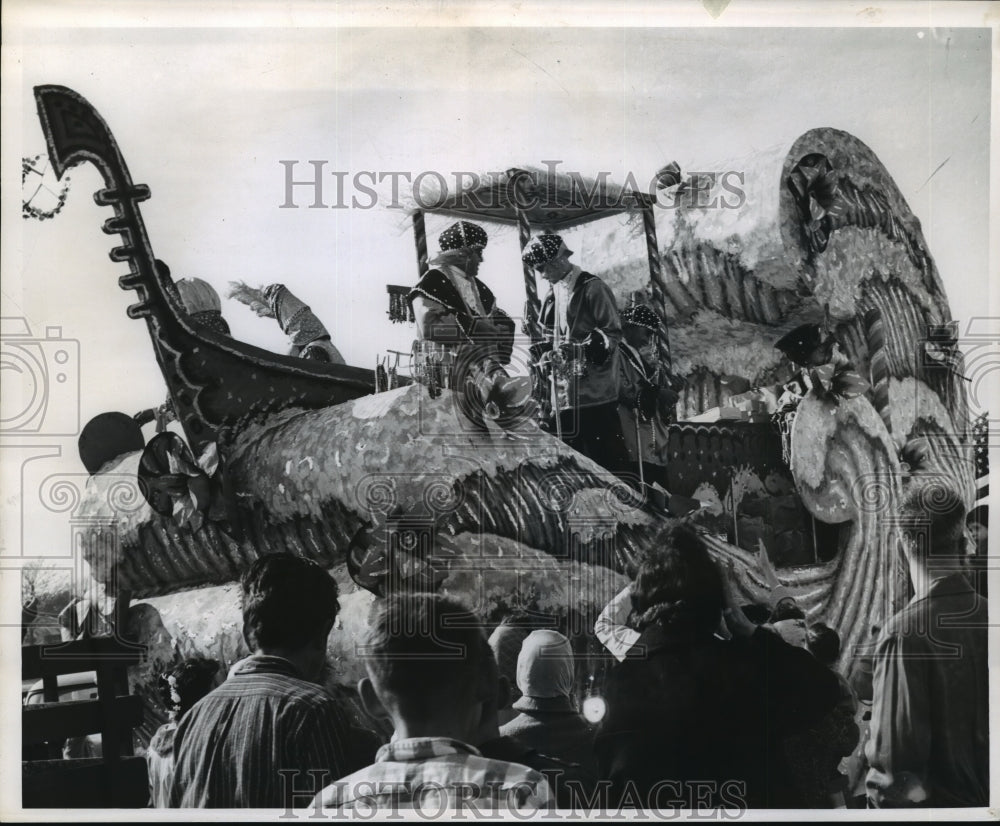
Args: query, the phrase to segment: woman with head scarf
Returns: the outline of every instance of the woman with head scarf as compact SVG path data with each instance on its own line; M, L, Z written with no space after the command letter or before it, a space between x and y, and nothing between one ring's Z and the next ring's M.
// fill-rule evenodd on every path
M788 645L776 634L749 622L728 592L723 577L699 535L685 526L670 529L655 552L641 565L633 586L631 624L640 636L610 675L606 693L607 712L595 741L600 776L611 781L613 800L666 808L795 806L800 800L782 755L782 738L811 724L835 707L841 694L837 677L806 650ZM724 616L728 639L718 635Z

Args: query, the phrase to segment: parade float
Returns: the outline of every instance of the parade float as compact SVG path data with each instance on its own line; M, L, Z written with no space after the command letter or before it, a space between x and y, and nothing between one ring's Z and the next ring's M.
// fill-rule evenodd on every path
M572 182L537 170L514 169L493 196L464 191L439 207L442 214L517 226L523 246L533 228L570 233L608 214L636 216L624 231L645 239L645 259L623 255L620 223L582 264L610 284L621 304L648 301L666 324L659 354L685 382L666 449L670 493L699 500L704 507L684 516L640 495L525 417L469 419L458 395L398 376L389 388L371 369L311 362L267 352L196 324L183 310L167 272L158 266L139 208L150 188L134 183L105 120L80 95L61 86L36 88L39 114L56 174L91 161L106 181L94 198L115 211L102 228L124 240L109 254L130 269L118 282L138 295L127 316L145 323L182 432L104 458L74 515L75 551L87 567L90 584L73 594L54 586L34 597L55 613L68 602L91 632L108 633L125 603L129 637L148 646L147 664L135 671L133 689L155 706L152 678L178 657L209 656L228 666L247 653L241 634L238 579L259 554L284 550L318 560L340 583L342 611L330 643L333 688L352 686L361 672L353 647L375 595L406 587L434 587L462 596L488 621L518 607L553 619L592 655L592 623L606 602L625 585L658 529L678 518L697 524L748 604L768 597L755 555L763 541L783 584L812 620L823 620L841 633L841 669L850 672L871 628L908 598L908 583L887 536L894 505L914 472L944 474L972 501L973 467L966 429L965 388L942 283L915 217L876 155L857 138L832 128L811 129L788 146L725 165L740 172L740 183L665 169L655 193L603 186L601 204L582 201ZM803 338L803 329L818 339L794 364L776 342ZM419 272L428 262L422 212L413 213ZM533 273L525 269L526 318L538 312L539 298ZM401 287L389 286L393 314L406 321ZM801 399L780 398L789 385L799 388Z

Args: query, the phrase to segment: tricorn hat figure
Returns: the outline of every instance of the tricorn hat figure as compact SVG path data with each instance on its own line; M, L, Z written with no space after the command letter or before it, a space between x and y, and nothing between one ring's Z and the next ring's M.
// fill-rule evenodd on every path
M803 367L815 367L828 363L833 356L834 338L825 336L819 324L809 323L797 327L788 333L776 342L775 347L796 364Z

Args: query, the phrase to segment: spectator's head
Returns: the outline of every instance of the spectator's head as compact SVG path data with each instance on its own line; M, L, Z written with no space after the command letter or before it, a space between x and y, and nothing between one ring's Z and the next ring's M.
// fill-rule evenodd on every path
M966 507L961 496L954 486L937 478L924 481L915 481L905 495L898 511L898 518L903 552L910 563L925 567L936 558L945 560L965 556Z
M572 696L575 673L573 650L569 640L561 633L551 630L534 630L526 637L521 647L517 663L517 686L522 696L514 702L513 708L518 711L575 711Z
M188 658L160 675L160 697L172 719L179 719L196 703L215 687L220 664L214 660L202 658Z
M787 596L781 598L774 606L768 619L771 623L787 620L805 619L805 614L793 597Z
M329 573L315 562L287 553L263 555L253 563L242 579L243 635L251 651L288 657L300 668L307 679L317 679L325 661L327 639L339 610L337 583Z
M663 539L661 548L640 565L632 590L633 622L639 630L657 622L671 632L689 636L710 637L718 626L724 604L723 580L704 543L692 529L683 525L669 529Z
M496 703L495 679L492 686L484 664L489 658L490 651L476 615L456 600L438 594L402 593L389 597L375 606L362 652L368 676L358 684L362 701L373 716L388 712L400 737L441 736L471 742L478 736L484 703Z
M985 522L984 514L975 512L968 517L967 526L971 546L971 550L976 556L983 557L987 556L988 552L988 528Z
M514 621L508 624L506 617L503 622L493 631L489 638L488 642L500 674L508 683L514 693L513 699L515 700L520 696L515 687L516 682L517 664L522 645L525 639L531 632L531 626Z
M501 712L509 706L511 701L511 681L501 674L492 651L488 650L484 652L483 669L483 679L485 686L485 698L483 703L476 745L490 741L500 736Z
M807 630L806 647L818 661L831 668L835 666L840 655L841 643L838 633L827 625L821 622L811 624Z

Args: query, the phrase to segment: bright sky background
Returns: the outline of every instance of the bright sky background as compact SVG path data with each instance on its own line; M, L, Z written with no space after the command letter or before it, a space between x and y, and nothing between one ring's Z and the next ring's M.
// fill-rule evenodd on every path
M737 21L767 27L778 20L772 13L740 18L737 0L717 22L691 2L684 18L659 17L660 27L637 28L626 13L597 28L522 27L514 28L330 28L313 5L308 27L281 28L301 21L276 11L258 28L220 28L194 5L181 4L183 26L159 28L157 14L135 15L106 28L77 13L73 27L52 27L59 10L38 14L45 28L4 25L4 176L14 182L19 157L45 151L30 90L42 82L66 85L86 96L108 121L136 181L150 185L153 196L142 208L155 253L169 263L175 277L199 276L223 291L229 279L285 283L320 314L349 363L370 367L385 348L409 350L412 328L386 322L386 283L411 284L417 276L412 235L401 209L278 209L284 198L283 160L298 160L297 177L309 175L308 160L327 160L326 170L355 172L487 171L560 160L562 169L646 180L672 159L686 169L716 169L728 159L792 141L811 127L828 126L852 132L879 156L919 219L945 283L955 318L964 320L988 311L991 29L971 27L985 19L929 3L907 18L846 3L829 22L853 28L730 28ZM124 308L136 298L115 284L125 266L111 264L106 253L118 241L99 230L111 212L92 203L100 178L90 166L74 170L67 206L53 221L21 221L10 184L4 207L3 316L25 316L36 336L52 325L80 343L80 425L107 409L131 412L162 402L165 392L143 322L128 320ZM481 274L512 312L520 312L524 294L515 230L493 234ZM286 341L273 321L258 319L242 306L227 300L223 309L236 337L282 351ZM78 472L75 439L68 439L52 468ZM555 17L580 26L600 22L584 12ZM430 222L432 254L441 224ZM304 207L312 200L300 189L295 198ZM407 20L383 15L383 26ZM333 177L325 199L333 202Z

